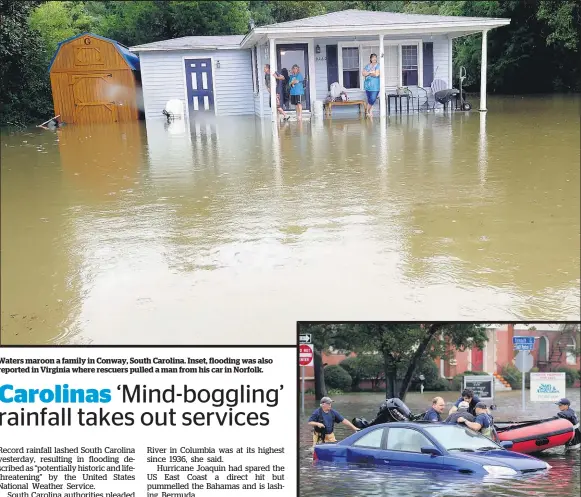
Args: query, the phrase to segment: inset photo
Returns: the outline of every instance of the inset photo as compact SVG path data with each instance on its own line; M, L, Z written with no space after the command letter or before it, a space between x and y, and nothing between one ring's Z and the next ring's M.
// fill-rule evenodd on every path
M299 348L299 496L320 497L322 487L325 495L342 496L363 495L376 496L473 496L488 495L509 496L524 494L549 496L578 495L580 486L581 434L579 427L580 405L581 325L577 322L546 323L396 322L299 322L297 327Z

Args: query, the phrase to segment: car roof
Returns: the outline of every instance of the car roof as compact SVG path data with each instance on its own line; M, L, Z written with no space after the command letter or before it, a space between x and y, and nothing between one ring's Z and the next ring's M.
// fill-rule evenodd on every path
M458 425L447 424L429 421L417 420L419 421L407 422L395 422L385 423L374 425L368 428L387 427L407 427L411 428L421 426L456 426Z

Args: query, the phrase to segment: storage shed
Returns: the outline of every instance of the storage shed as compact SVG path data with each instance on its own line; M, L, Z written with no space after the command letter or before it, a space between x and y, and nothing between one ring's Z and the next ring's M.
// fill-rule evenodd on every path
M101 123L124 122L138 120L141 116L142 100L139 58L118 42L94 34L84 33L60 42L49 67L55 114L60 116L60 120L69 124Z

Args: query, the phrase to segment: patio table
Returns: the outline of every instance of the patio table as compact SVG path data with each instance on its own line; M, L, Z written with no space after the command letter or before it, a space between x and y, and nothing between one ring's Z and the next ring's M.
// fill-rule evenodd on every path
M406 93L407 94L399 94L391 93L387 95L388 112L388 116L390 113L391 103L391 99L394 99L395 108L395 112L397 115L398 107L398 99L399 101L399 105L400 113L402 113L402 98L406 98L406 105L408 115L409 113L409 104L410 94Z

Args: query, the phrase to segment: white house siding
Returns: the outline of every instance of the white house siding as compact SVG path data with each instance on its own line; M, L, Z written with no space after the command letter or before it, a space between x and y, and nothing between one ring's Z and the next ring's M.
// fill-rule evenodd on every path
M164 118L162 112L168 100L173 99L185 100L184 58L203 58L212 57L214 62L213 73L215 93L214 98L217 115L246 115L254 113L251 56L250 50L234 50L190 51L183 50L179 51L140 52L141 72L146 119ZM215 68L216 60L220 60L220 68Z
M448 49L450 41L446 35L430 36L401 35L403 36L390 36L383 39L387 42L402 39L420 39L424 42L433 42L433 53L435 77L444 80L448 82L448 73L450 62ZM315 63L316 88L318 100L324 100L328 94L329 88L327 78L327 65L325 60L316 60ZM326 46L340 43L355 42L355 38L345 38L329 39L317 38L313 41L315 46L319 45L320 49L320 53L315 56L322 59L326 58ZM349 93L352 99L365 98L365 93L362 91L350 90ZM379 37L357 37L357 41L364 42L378 40ZM336 108L340 112L348 112L353 110L350 108ZM395 87L386 87L386 91L395 90ZM377 102L375 108L379 107ZM337 112L334 108L333 113Z

